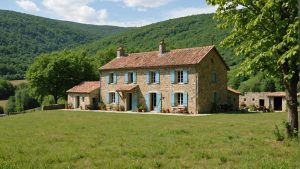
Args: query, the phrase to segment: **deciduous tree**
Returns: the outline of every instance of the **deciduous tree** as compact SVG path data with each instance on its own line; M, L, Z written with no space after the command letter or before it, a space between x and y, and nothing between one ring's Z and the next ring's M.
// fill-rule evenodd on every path
M298 28L299 23L298 16L298 5L296 0L274 0L270 1L262 0L206 0L211 5L218 5L215 18L221 21L220 28L232 27L233 28L229 35L223 40L222 45L229 47L235 47L235 54L246 56L246 58L241 67L242 72L250 74L262 71L266 71L270 77L271 76L282 79L285 89L287 102L288 124L287 129L289 136L297 136L298 130L297 94L297 84L299 80L299 67L300 63L299 59Z

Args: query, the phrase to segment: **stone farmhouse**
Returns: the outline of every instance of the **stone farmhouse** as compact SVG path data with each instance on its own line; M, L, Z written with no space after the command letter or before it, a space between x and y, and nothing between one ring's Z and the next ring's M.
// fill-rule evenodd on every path
M229 68L217 50L214 46L199 47L193 48L178 49L167 51L164 41L161 41L159 45L159 51L125 54L124 50L122 47L117 50L117 57L99 69L100 75L100 101L109 106L123 106L125 111L135 111L139 105L145 105L146 111L163 112L180 112L185 111L194 114L211 112L215 106L230 103L235 105L234 107L238 108L238 97L239 93L228 91L227 86L227 72Z

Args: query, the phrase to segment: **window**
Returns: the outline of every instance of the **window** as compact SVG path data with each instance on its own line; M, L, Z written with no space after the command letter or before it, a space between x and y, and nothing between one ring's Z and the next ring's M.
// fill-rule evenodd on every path
M134 76L133 73L134 72L128 72L128 83L133 83L133 77L134 79L133 75Z
M109 96L110 100L109 102L112 103L116 103L115 97L115 93L113 92L109 93L110 97Z
M244 101L246 101L246 98L244 98Z
M213 72L212 75L212 82L215 83L217 82L217 76L216 72Z
M109 83L113 83L114 79L114 73L110 73L109 76Z
M177 83L184 83L183 80L183 71L177 71Z
M156 82L155 78L156 80L156 72L152 71L151 73L150 71L150 83L155 83Z
M212 57L211 59L211 63L214 63L214 59Z
M177 105L183 105L183 93L177 93Z
M86 97L82 97L82 102L84 102L85 98Z
M255 98L252 98L252 101L255 101Z

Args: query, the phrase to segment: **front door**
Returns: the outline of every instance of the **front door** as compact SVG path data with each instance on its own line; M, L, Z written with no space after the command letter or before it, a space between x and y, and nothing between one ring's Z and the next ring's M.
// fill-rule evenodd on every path
M259 105L260 107L264 107L265 106L264 101L264 99L259 99Z
M281 111L282 111L282 97L274 97L274 110Z
M80 106L80 97L78 96L76 96L75 102L76 102L75 104L75 108L79 108Z
M127 93L127 100L126 98L127 104L127 111L132 111L132 93Z
M155 111L157 106L157 100L156 93L151 93L150 96L150 111Z

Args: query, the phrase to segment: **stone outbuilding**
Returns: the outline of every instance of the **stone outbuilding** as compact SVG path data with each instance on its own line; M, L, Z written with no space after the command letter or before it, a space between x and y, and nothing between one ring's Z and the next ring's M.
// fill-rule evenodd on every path
M99 101L100 83L99 81L85 81L75 86L67 91L68 95L68 102L69 108L76 109L93 109L97 107Z
M240 98L240 105L242 104L246 104L246 106L255 105L253 106L260 107L265 107L271 110L278 111L286 111L286 101L285 96L286 96L285 92L247 92L242 96Z

